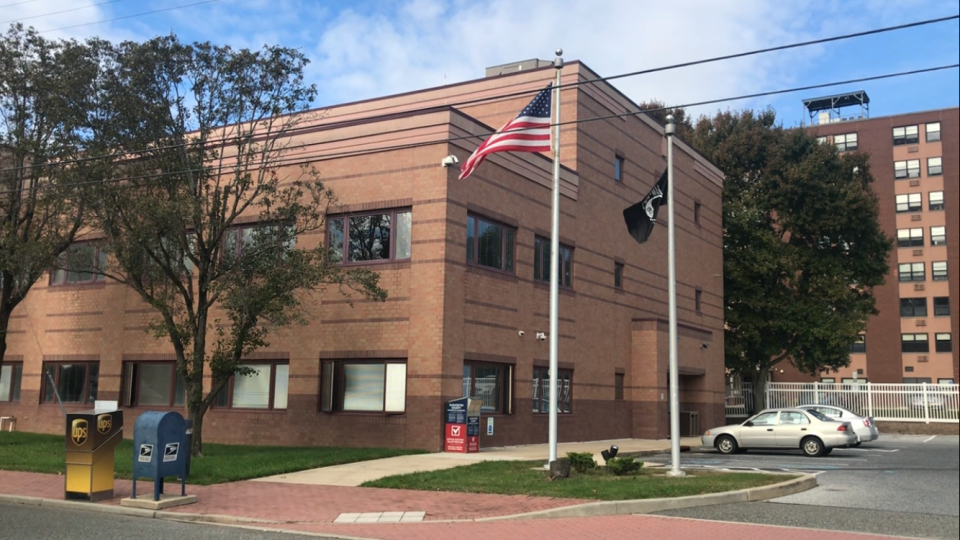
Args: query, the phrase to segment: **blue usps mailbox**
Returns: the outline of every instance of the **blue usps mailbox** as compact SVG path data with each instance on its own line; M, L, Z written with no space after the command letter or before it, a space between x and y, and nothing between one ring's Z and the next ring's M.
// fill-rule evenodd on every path
M176 476L181 479L181 495L185 495L185 479L188 473L187 469L189 448L186 422L180 414L175 412L158 412L148 411L140 415L135 424L134 431L133 479L132 498L136 499L137 495L136 487L138 478L154 478L154 501L158 501L163 491L163 477Z

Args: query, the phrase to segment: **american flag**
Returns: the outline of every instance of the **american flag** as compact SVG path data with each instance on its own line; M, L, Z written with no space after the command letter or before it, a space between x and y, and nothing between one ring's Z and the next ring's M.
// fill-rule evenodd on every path
M499 152L545 152L550 150L551 101L552 83L543 90L520 112L518 116L509 122L480 145L462 166L460 179L465 179L480 165L488 154Z

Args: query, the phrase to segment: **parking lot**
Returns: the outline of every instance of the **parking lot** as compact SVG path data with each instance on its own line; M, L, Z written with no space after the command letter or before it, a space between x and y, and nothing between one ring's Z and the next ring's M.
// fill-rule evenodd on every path
M818 475L819 486L813 490L763 503L752 503L669 512L664 515L813 527L929 538L957 538L960 533L960 513L957 496L960 491L960 447L957 436L908 436L881 434L880 439L857 448L837 449L828 456L817 458L804 457L799 451L764 451L752 450L745 454L725 456L712 451L686 453L682 455L682 466L688 469L747 470L814 473ZM647 457L650 462L669 463L669 455Z

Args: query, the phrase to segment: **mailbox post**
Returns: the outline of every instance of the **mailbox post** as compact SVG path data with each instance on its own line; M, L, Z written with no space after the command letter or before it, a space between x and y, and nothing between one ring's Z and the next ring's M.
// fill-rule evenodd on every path
M134 443L132 500L137 498L137 478L148 477L154 479L154 501L159 501L163 490L163 478L167 476L178 476L181 480L181 496L185 496L185 481L187 474L187 456L190 452L186 422L180 414L175 412L157 412L149 411L140 415L134 427Z
M466 397L450 401L446 404L445 415L445 438L444 451L448 452L471 453L479 451L480 422L480 408L483 401Z
M94 409L66 415L65 490L65 499L77 499L95 501L113 498L114 482L114 449L122 439L123 414L121 410L102 410Z

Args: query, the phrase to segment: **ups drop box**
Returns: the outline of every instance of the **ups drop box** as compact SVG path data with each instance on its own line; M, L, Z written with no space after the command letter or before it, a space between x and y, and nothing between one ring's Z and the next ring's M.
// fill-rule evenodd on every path
M66 470L65 479L65 498L95 501L113 498L114 482L114 449L122 439L123 415L122 410L89 410L67 414L66 420L65 455Z

